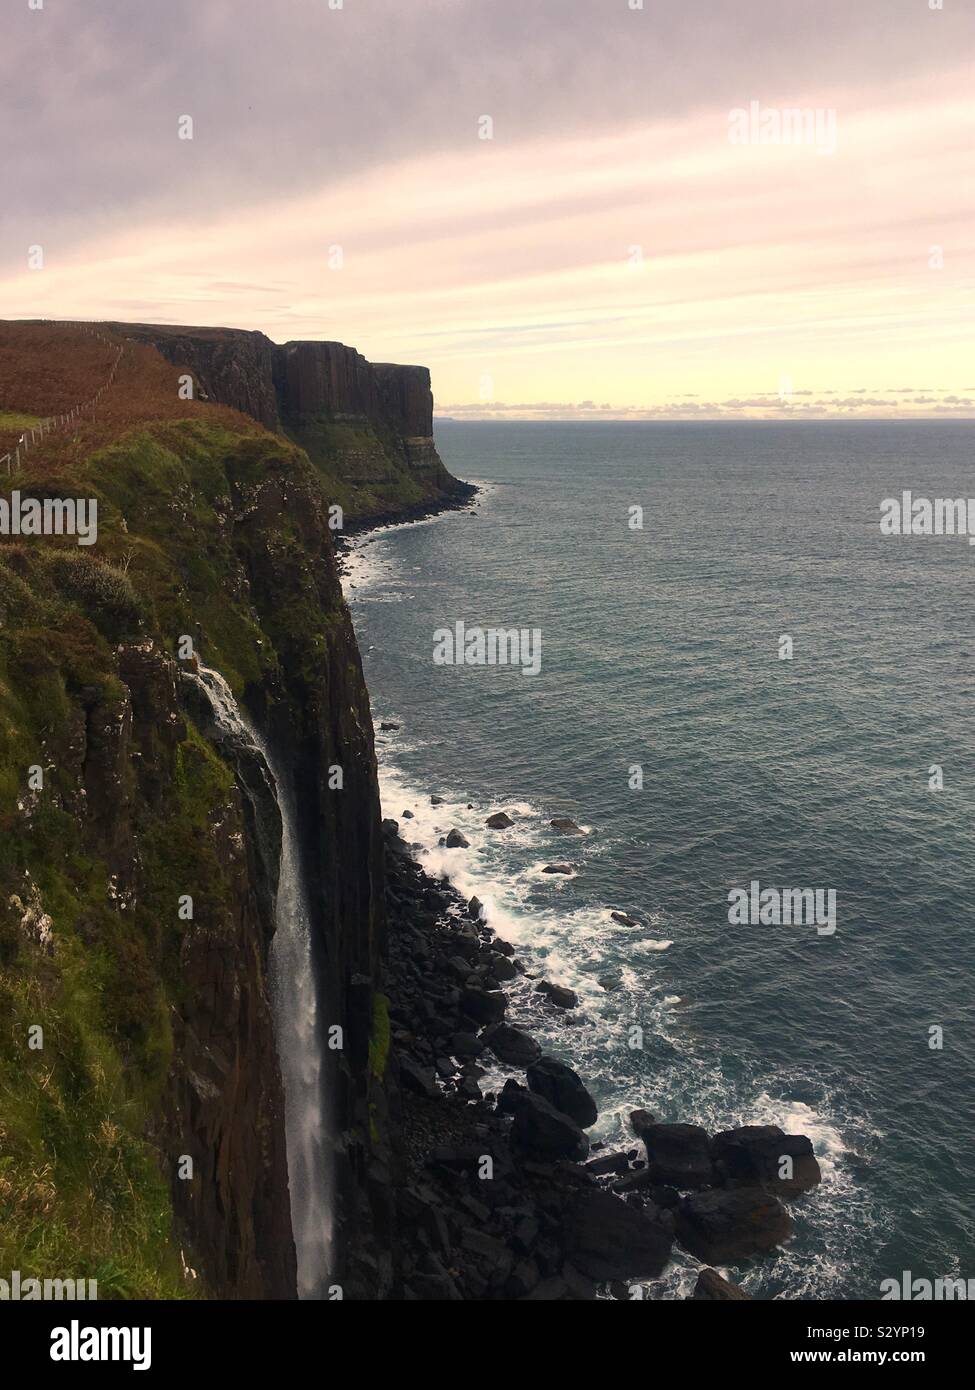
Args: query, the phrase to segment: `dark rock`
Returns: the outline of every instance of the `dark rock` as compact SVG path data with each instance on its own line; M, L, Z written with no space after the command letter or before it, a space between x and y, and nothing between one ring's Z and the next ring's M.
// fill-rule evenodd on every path
M516 978L519 972L517 967L518 963L498 953L493 959L489 968L490 975L497 981L505 982Z
M507 1001L504 994L499 991L487 991L475 986L465 986L461 993L461 1007L466 1014L480 1024L490 1024L499 1023L506 1011Z
M529 1092L518 1098L512 1126L512 1141L514 1146L522 1152L550 1159L566 1158L583 1160L588 1154L588 1141L582 1130L565 1114L557 1110L540 1095Z
M539 1237L541 1229L538 1220L530 1216L526 1216L520 1220L514 1230L512 1239L515 1249L526 1255L532 1251Z
M457 953L465 957L472 962L477 962L481 952L480 942L476 931L473 926L465 923L458 927L453 936L452 944Z
M463 848L469 847L469 842L459 830L453 828L447 835L445 841L446 848L454 848L458 847Z
M721 1175L729 1185L762 1186L780 1195L793 1196L815 1187L821 1180L821 1170L815 1157L811 1141L804 1135L786 1135L777 1125L741 1127L716 1134L711 1145L711 1155ZM791 1162L792 1177L780 1177L786 1158Z
M555 864L546 866L542 871L543 873L550 874L571 875L574 871L573 865L563 863L561 864Z
M627 1171L616 1181L611 1184L611 1190L616 1193L623 1194L638 1191L648 1191L654 1187L654 1181L648 1169L644 1168Z
M679 1207L681 1199L679 1193L674 1187L656 1185L651 1187L650 1192L651 1199L657 1207L663 1210L675 1210Z
M562 1301L569 1297L568 1284L559 1276L552 1276L539 1283L527 1297L531 1301Z
M435 1080L434 1072L430 1069L418 1065L411 1057L405 1055L400 1057L400 1081L404 1088L429 1099L437 1099L440 1093Z
M607 991L613 991L621 985L622 981L622 970L615 970L611 973L608 973L599 977L597 981L602 988Z
M568 1115L583 1129L595 1123L598 1116L596 1104L578 1076L571 1068L551 1057L544 1056L527 1068L527 1080L530 1089L547 1100L559 1110Z
M498 812L488 817L486 821L487 828L495 829L504 829L512 826L515 822L504 812Z
M611 911L611 918L617 922L628 927L636 927L640 925L638 921L628 914L617 911Z
M652 1124L642 1127L640 1134L647 1151L648 1169L655 1182L683 1189L705 1187L713 1182L713 1174L709 1136L705 1130L698 1126L682 1124Z
M621 1152L616 1152L603 1155L589 1161L585 1166L587 1171L597 1176L620 1175L627 1173L629 1166L626 1154Z
M496 937L490 944L490 950L497 953L507 956L514 956L514 947L508 942Z
M475 921L480 920L483 914L483 905L479 899L475 896L470 899L467 909L468 916Z
M630 1113L630 1124L638 1138L642 1138L643 1131L657 1123L655 1115L648 1111L643 1109L637 1109Z
M561 1009L574 1009L578 1004L578 996L574 991L566 987L556 985L546 980L543 980L536 985L535 992L545 995L554 1006Z
M505 1286L505 1293L508 1298L516 1299L528 1296L539 1283L539 1270L534 1261L529 1259L522 1259L515 1264Z
M381 822L381 830L383 837L387 839L395 837L399 835L399 825L397 821L388 817Z
M401 819L411 819L415 818L413 813L408 809L401 812Z
M656 1278L661 1274L670 1256L672 1237L640 1209L603 1190L595 1189L580 1194L571 1204L565 1223L565 1255L579 1271L598 1281L634 1278Z
M447 969L460 984L466 984L472 973L472 967L470 962L461 956L449 956L445 963Z
M513 1115L522 1098L529 1094L528 1088L509 1078L504 1084L496 1103L498 1113Z
M401 726L398 723L390 721L383 721L380 725L380 731L394 731L399 730Z
M451 1041L451 1051L453 1055L463 1059L480 1056L484 1050L483 1045L473 1033L458 1033L454 1034Z
M700 1273L692 1295L693 1301L750 1301L752 1297L737 1285L725 1279L713 1269L707 1268Z
M563 1267L562 1275L568 1288L570 1298L576 1301L594 1301L597 1293L597 1287L595 1282L585 1276L570 1264L566 1263Z
M579 826L570 818L566 817L559 817L551 820L549 825L560 833L573 834L581 834L583 833Z
M444 798L440 796L435 795L431 795L430 800L431 805L435 805L434 806L443 804Z
M726 1190L718 1189L695 1193L683 1200L677 1214L677 1238L691 1254L705 1262L719 1264L730 1263L764 1253L782 1243L792 1232L792 1222L789 1214L776 1197L760 1188L737 1188Z
M510 1025L499 1022L487 1028L481 1036L482 1042L504 1063L515 1066L526 1067L537 1061L541 1056L541 1047L529 1034Z

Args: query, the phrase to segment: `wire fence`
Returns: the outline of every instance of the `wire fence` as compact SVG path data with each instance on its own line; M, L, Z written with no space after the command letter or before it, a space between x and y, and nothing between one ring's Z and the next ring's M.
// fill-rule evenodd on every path
M92 398L77 405L69 411L49 417L24 430L16 448L0 457L0 468L5 464L8 477L19 470L22 458L47 435L56 430L68 428L84 416L94 419L98 403L103 395L114 383L125 346L123 343L118 349L107 379ZM110 346L114 346L113 341L94 329L85 328L83 332Z

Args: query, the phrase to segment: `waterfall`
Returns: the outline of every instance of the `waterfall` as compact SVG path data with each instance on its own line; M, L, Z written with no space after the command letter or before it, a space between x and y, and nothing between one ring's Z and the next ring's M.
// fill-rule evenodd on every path
M312 1299L324 1297L329 1269L332 1229L332 1210L324 1115L322 1038L312 957L311 926L292 791L287 778L283 777L261 735L246 722L227 683L219 673L201 665L196 673L185 672L188 682L204 696L212 724L207 733L230 755L243 791L249 799L257 829L258 851L268 866L268 803L280 814L280 855L267 869L273 895L275 930L271 948L270 973L276 1043L285 1094L286 1140L292 1221L297 1256L299 1297Z

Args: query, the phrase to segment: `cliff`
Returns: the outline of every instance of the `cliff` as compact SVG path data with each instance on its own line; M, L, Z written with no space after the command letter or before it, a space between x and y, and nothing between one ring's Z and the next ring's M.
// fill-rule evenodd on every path
M295 442L224 406L176 403L175 372L149 347L128 339L119 376L96 422L43 439L10 485L32 495L96 497L99 509L98 546L82 552L68 536L0 540L0 1230L0 1264L47 1276L97 1277L103 1297L295 1297L296 1284L282 1102L268 973L276 856L273 811L259 833L239 765L213 737L189 677L198 659L221 672L292 784L310 904L322 1028L337 1028L343 1045L327 1052L324 1093L337 1189L337 1277L351 1296L380 1297L393 1286L384 1071L389 1042L382 979L386 927L379 803L369 703L328 526L331 480ZM341 390L375 391L359 426L411 467L406 427L421 424L423 373L354 365ZM46 414L45 364L82 350L81 330L47 325L8 333L15 348L0 411ZM258 335L241 335L240 354L205 330L191 335L199 376L261 411L270 358ZM176 338L172 351L184 367L189 339Z
M104 327L155 347L171 364L191 373L202 397L248 414L270 430L281 431L302 445L321 476L328 501L341 504L352 521L362 523L418 513L451 499L464 500L471 491L449 474L439 457L433 437L433 398L428 368L370 363L352 348L336 342L296 341L278 345L261 333L230 329L183 328L136 324L109 324Z

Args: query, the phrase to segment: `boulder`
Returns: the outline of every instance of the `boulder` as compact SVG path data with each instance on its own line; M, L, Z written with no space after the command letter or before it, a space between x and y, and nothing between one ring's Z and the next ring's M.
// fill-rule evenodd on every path
M527 1067L541 1059L542 1048L528 1033L510 1025L498 1022L487 1028L481 1036L481 1041L505 1064L520 1067Z
M677 1212L677 1239L695 1257L710 1264L733 1263L771 1250L788 1238L792 1230L792 1221L786 1209L775 1196L758 1187L747 1188L717 1189L695 1193L683 1200Z
M547 865L541 872L548 874L571 875L574 871L573 865L566 863Z
M499 812L493 814L487 818L486 823L487 827L493 829L504 829L512 826L515 822L504 812Z
M541 1096L530 1092L514 1096L514 1117L512 1127L512 1145L524 1153L551 1160L565 1158L581 1161L588 1156L588 1138L569 1116L558 1110Z
M494 979L500 982L509 981L515 978L519 972L517 962L501 954L495 954L489 963L489 972Z
M479 899L475 896L468 901L467 912L469 917L475 921L480 920L483 914L483 905Z
M531 1091L542 1096L564 1114L568 1115L583 1129L596 1123L598 1112L595 1102L575 1071L566 1065L549 1056L545 1056L527 1067L527 1081Z
M455 829L451 829L447 835L445 841L446 848L464 848L469 847L469 842L459 830Z
M522 1098L529 1094L527 1087L509 1078L504 1084L496 1102L496 1113L510 1115L514 1114Z
M644 1125L638 1133L646 1148L649 1171L656 1183L671 1185L683 1190L700 1188L710 1185L714 1179L709 1136L702 1127L685 1124L655 1124Z
M556 985L546 980L542 980L535 986L535 992L542 994L556 1007L562 1009L572 1009L578 1005L578 997L575 992L568 988Z
M695 1301L751 1301L751 1296L737 1285L722 1277L715 1269L707 1268L701 1271L691 1297Z
M450 1046L453 1055L462 1058L479 1057L483 1052L483 1045L477 1037L471 1033L458 1032L453 1035Z
M550 826L560 833L569 834L581 834L583 833L579 826L570 818L566 817L558 817L550 820Z
M436 1082L433 1069L420 1066L407 1055L400 1057L399 1070L400 1082L404 1089L423 1096L429 1099L438 1099L440 1095Z
M414 819L414 813L406 808L401 814L401 819Z
M380 731L395 731L400 729L400 724L392 721L382 721L380 725Z
M641 1109L637 1109L630 1113L630 1123L633 1130L636 1135L641 1138L644 1129L651 1127L657 1123L656 1116L647 1110Z
M382 819L381 826L381 832L384 838L389 839L398 836L399 832L399 825L397 821L390 818Z
M628 927L636 927L640 925L637 919L625 913L617 911L611 911L611 918L615 921Z
M661 1274L670 1256L672 1237L638 1206L628 1204L605 1190L593 1189L584 1192L574 1199L566 1216L564 1231L566 1257L577 1270L597 1281L655 1278Z
M741 1127L716 1134L711 1142L711 1155L719 1175L728 1185L761 1186L782 1196L795 1196L816 1186L821 1180L821 1171L814 1154L811 1141L805 1135L786 1135L777 1125Z
M434 806L443 804L444 798L440 796L436 795L431 795L430 799L430 803Z
M461 1007L466 1014L480 1024L497 1024L503 1019L507 1006L506 996L501 991L486 991L476 986L467 985L461 992Z
M474 971L470 961L459 955L453 955L448 957L445 963L447 971L461 984L466 984Z
M590 1159L585 1166L587 1171L595 1176L622 1175L628 1171L629 1163L626 1152L612 1152L605 1154L601 1154L594 1159Z

